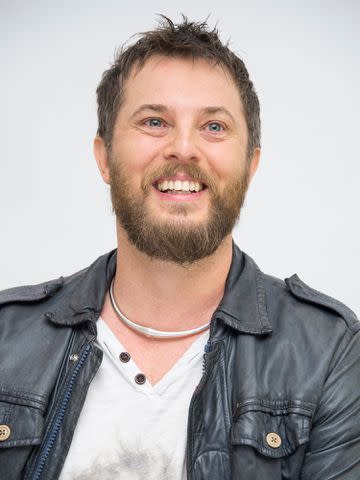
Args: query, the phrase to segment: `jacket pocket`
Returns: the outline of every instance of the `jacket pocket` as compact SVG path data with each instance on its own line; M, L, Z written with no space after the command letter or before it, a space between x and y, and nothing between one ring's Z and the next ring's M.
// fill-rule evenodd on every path
M27 446L30 445L36 445L41 442L44 420L42 412L38 409L30 406L19 405L0 402L0 449L6 448Z
M311 412L302 410L299 413L299 408L293 409L288 407L284 409L264 408L261 411L258 406L253 405L249 408L238 415L233 427L231 434L231 441L233 445L249 445L257 449L261 454L275 458L279 458L291 454L298 447L306 443L309 439Z
M24 467L33 447L41 443L44 426L44 421L43 412L39 409L32 406L14 403L0 401L0 477L9 480L21 479L21 473Z
M276 404L268 405L261 403L246 403L238 406L236 415L231 431L231 441L233 452L233 478L237 478L236 474L241 478L240 471L247 474L243 477L249 480L266 478L277 479L285 478L298 479L307 443L308 442L312 415L312 407L303 407L285 402L281 404L274 402Z

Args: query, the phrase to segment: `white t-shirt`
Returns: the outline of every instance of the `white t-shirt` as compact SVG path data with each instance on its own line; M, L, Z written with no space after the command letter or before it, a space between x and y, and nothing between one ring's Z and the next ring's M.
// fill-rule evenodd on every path
M187 435L188 411L191 398L202 374L203 351L209 335L208 331L198 337L167 374L154 387L149 383L101 317L97 322L98 334L97 344L104 352L103 361L90 386L74 435L70 449L60 476L61 480L186 480L186 463L185 454Z

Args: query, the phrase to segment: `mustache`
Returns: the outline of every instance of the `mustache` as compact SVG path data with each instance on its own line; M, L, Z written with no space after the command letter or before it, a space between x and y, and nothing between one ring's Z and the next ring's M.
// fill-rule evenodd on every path
M170 177L180 173L182 173L190 177L194 180L201 183L205 184L210 191L214 192L218 191L216 179L211 175L201 169L198 165L190 163L172 163L174 162L165 164L144 176L141 187L146 194L150 189L153 184L160 178L165 177Z

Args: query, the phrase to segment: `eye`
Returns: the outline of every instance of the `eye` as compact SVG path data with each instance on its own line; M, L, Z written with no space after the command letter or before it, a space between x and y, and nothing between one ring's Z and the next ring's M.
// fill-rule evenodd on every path
M157 118L151 118L144 121L145 126L146 125L153 128L158 128L162 126L164 126L164 122L161 119Z
M221 123L217 122L212 122L208 124L206 126L210 132L216 133L221 132L225 130L224 126Z

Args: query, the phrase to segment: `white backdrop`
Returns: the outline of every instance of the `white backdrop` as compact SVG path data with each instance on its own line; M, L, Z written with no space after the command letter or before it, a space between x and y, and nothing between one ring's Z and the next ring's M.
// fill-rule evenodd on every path
M0 288L41 281L71 273L87 265L102 253L115 247L115 230L108 191L100 179L92 153L92 140L97 127L95 90L103 71L109 66L116 48L135 33L155 27L157 13L163 13L178 21L182 12L194 20L203 20L210 14L208 22L212 27L217 22L223 40L231 40L230 46L244 59L257 89L262 107L263 141L262 163L251 187L235 238L240 247L252 256L264 271L283 278L297 272L305 282L339 299L360 314L359 193L360 166L358 150L360 98L360 65L359 44L360 4L357 0L251 1L182 1L175 7L162 0L144 1L78 0L46 1L0 0L1 115L0 119L1 157L0 196Z

